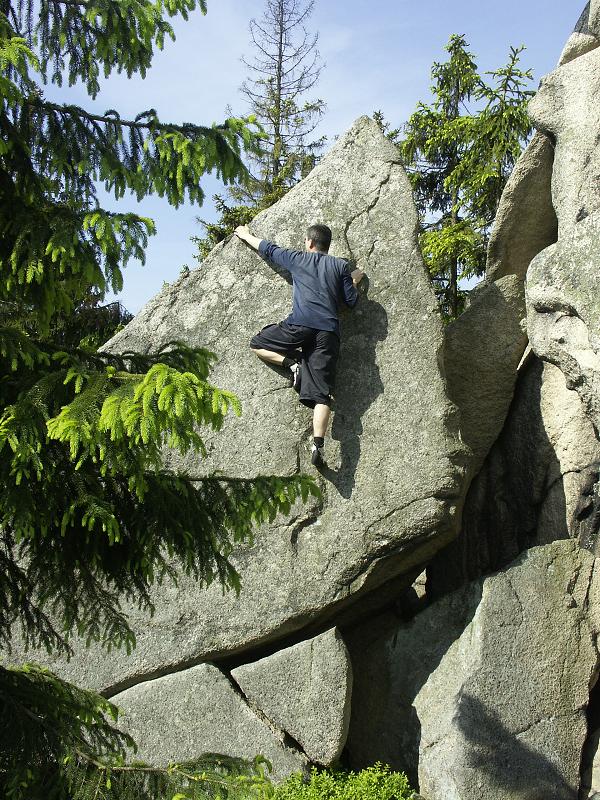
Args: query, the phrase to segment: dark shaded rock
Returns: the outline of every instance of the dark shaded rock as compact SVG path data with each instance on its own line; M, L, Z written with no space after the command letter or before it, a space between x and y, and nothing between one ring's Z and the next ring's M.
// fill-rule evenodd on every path
M561 538L574 538L593 551L597 546L597 529L595 484L597 480L600 444L594 435L593 427L576 393L567 389L561 371L530 354L520 370L514 397L506 422L501 433L468 491L462 517L462 528L459 537L433 559L427 570L429 595L438 597L486 574L505 566L527 548Z
M592 33L589 26L590 8L590 2L588 1L579 17L574 29L574 33L575 32L586 34Z
M600 588L595 560L572 541L562 541L531 549L503 571L474 583L428 607L408 625L384 620L381 626L363 626L347 637L355 674L352 717L348 745L352 763L359 766L372 759L376 750L395 767L418 764L418 789L428 800L519 799L572 800L577 794L581 753L586 734L585 710L590 682L597 669L598 654L595 643L600 617Z

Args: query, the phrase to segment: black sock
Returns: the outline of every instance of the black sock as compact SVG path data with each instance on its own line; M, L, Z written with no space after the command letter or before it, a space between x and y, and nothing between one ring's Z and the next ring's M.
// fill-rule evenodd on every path
M324 437L320 437L314 436L313 440L315 445L319 448L323 448L324 444Z
M294 359L289 357L284 357L284 359L282 363L283 367L289 369L295 364L298 362Z

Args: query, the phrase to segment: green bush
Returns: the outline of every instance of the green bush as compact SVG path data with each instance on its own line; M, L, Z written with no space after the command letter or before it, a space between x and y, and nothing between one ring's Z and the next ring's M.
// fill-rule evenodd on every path
M403 773L391 772L388 766L378 763L373 766L359 772L325 771L317 771L314 767L308 781L299 773L292 775L287 781L275 789L275 800L408 800L413 795L406 777Z

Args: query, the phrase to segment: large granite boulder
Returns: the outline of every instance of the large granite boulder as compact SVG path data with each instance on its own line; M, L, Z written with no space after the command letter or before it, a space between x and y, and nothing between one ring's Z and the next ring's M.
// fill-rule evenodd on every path
M577 23L574 31L568 40L561 54L559 61L559 66L569 62L600 45L600 6L597 0L593 0L593 2L588 2Z
M597 134L600 123L600 49L596 48L563 65L542 79L539 90L530 103L529 111L536 128L551 136L555 142L555 151L552 178L552 197L558 220L560 237L594 211L600 209L600 194L596 180L600 170L600 149L597 142Z
M258 661L238 667L232 671L231 676L248 700L257 706L272 721L298 742L311 761L330 766L338 759L346 742L351 704L352 672L347 647L337 629L332 629L314 638L283 649Z
M156 610L152 619L126 607L138 641L133 654L79 652L70 663L52 664L61 674L111 694L146 679L209 660L236 657L238 662L250 661L257 648L311 627L322 630L364 595L404 574L410 583L415 568L456 535L466 448L459 440L455 408L447 397L441 367L442 329L436 302L417 244L417 218L411 188L396 149L371 119L361 117L301 183L253 222L253 233L288 246L302 247L307 222L324 221L333 228L333 254L349 258L368 273L370 286L355 310L342 318L342 347L331 437L326 444L328 467L316 474L323 492L322 499L294 509L292 514L259 531L254 546L238 550L234 560L241 574L242 594L223 593L217 585L204 590L183 577L178 586L162 585L154 594ZM285 318L290 307L290 289L280 275L235 238L215 248L202 265L151 300L109 346L115 350L151 351L174 339L215 350L221 356L212 376L214 383L235 392L243 404L243 417L229 420L221 433L206 436L208 459L170 457L169 463L195 477L218 470L230 476L249 478L264 474L288 475L311 469L307 445L311 435L311 412L299 405L285 378L254 358L248 348L249 339L263 324Z
M504 189L491 233L487 255L485 280L470 292L469 304L465 312L445 328L444 361L449 396L459 410L461 436L472 452L468 470L470 477L478 472L489 450L501 431L513 394L519 364L527 343L525 320L526 314L523 285L528 266L534 256L557 240L557 222L551 198L551 178L554 152L549 137L537 131L519 159Z
M521 800L573 800L578 794L581 757L587 731L585 712L590 688L598 667L596 640L600 624L600 587L596 560L572 541L559 541L527 551L505 570L481 580L432 605L407 624L387 622L379 632L372 623L347 638L355 670L355 686L348 746L352 762L360 765L381 757L400 767L406 754L418 768L419 791L430 800L507 800L512 797Z
M567 42L563 50L559 59L558 65L561 66L575 59L600 46L600 39L591 34L587 33L574 32Z
M421 723L414 707L415 699L428 677L436 668L453 642L459 638L472 617L480 595L479 586L458 592L427 608L408 622L396 610L389 610L344 633L351 659L354 677L352 707L347 745L348 760L353 769L364 769L377 761L389 764L392 768L406 773L413 788L418 788L419 746L421 734Z
M598 574L592 557L572 542L559 542L526 552L512 567L483 581L481 599L471 623L448 651L415 700L415 710L421 722L419 775L421 792L433 800L441 800L449 795L470 800L476 797L504 800L508 797L532 798L544 796L545 800L572 800L578 793L581 756L587 733L585 713L591 683L598 667L598 653L595 642L600 618Z
M600 302L598 293L600 260L600 211L583 220L562 236L556 244L540 253L530 266L527 283L528 329L532 347L540 357L556 365L564 374L568 387L577 390L597 431L600 432Z
M523 281L519 276L512 274L502 277L484 287L460 317L448 325L445 332L444 361L449 396L460 412L460 429L463 440L473 452L469 464L469 474L477 474L488 452L500 433L513 396L518 366L527 344L527 338L524 328L525 307Z
M490 237L486 267L486 280L494 281L506 275L513 274L524 280L529 263L542 250L557 240L557 219L552 203L551 186L554 150L550 137L537 131L517 162L504 188Z
M285 739L283 731L279 730L251 708L229 678L213 665L202 664L195 667L139 684L111 698L121 711L119 727L132 735L138 745L138 758L154 765L165 766L171 763L195 759L205 753L221 753L251 760L259 753L272 762L274 779L281 780L292 772L305 770L308 762L304 755Z

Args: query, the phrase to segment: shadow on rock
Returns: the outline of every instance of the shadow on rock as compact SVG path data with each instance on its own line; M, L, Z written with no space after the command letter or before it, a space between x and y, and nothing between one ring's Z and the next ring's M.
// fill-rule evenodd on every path
M518 374L514 396L501 432L468 490L463 511L460 536L437 554L428 567L427 590L430 597L441 597L472 581L506 566L526 549L558 539L569 538L566 501L560 463L548 433L549 423L541 411L548 405L547 377L545 383L543 362L531 354Z
M400 603L378 619L370 619L351 629L342 629L351 655L354 677L353 695L348 743L349 766L353 769L364 769L379 759L393 768L406 773L413 787L418 788L418 770L421 735L421 722L414 702L424 685L472 620L481 601L482 588L480 583L475 583L438 604L430 606L408 623L402 621Z
M465 757L465 767L486 774L490 789L496 788L509 796L528 798L532 800L575 800L577 793L549 759L522 742L512 733L505 728L498 716L484 706L480 700L464 693L460 698L456 714L456 720L461 733L471 746Z
M381 304L368 298L365 292L359 299L360 312L342 317L342 350L338 368L331 438L340 442L340 456L339 467L335 470L327 466L320 467L319 471L323 477L334 485L342 497L350 499L355 483L355 476L361 452L362 418L371 405L384 389L376 359L377 345L388 336L388 319L386 311Z

